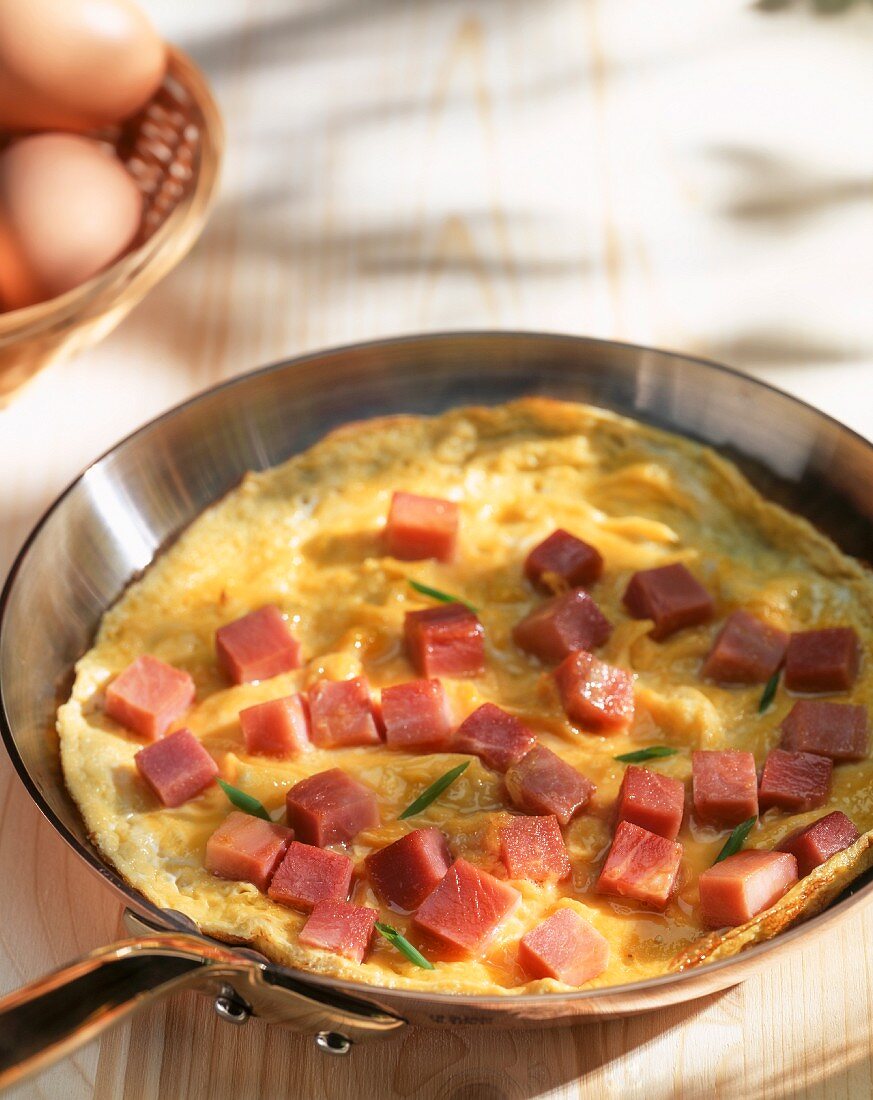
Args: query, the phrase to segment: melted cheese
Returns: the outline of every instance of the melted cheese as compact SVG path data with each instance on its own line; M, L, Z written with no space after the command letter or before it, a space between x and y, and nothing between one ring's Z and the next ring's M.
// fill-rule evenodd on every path
M761 686L723 688L701 681L699 667L725 615L740 606L787 630L847 624L868 640L873 626L873 585L868 575L802 520L763 500L730 464L704 448L597 409L530 399L500 409L460 409L434 419L399 418L349 426L277 469L247 476L237 490L202 515L105 616L93 648L80 660L71 699L58 713L65 778L98 848L132 885L156 904L186 913L210 936L245 941L281 963L390 987L480 993L565 989L553 980L526 983L514 960L518 938L560 904L572 905L610 940L610 966L592 985L623 983L664 972L675 954L701 937L696 881L727 835L686 822L679 837L685 848L678 892L664 915L591 892L611 835L612 809L624 769L612 757L654 742L676 746L678 755L648 765L688 782L692 748L737 747L752 750L760 766L792 701L782 690L766 715L758 716ZM283 762L246 755L236 714L250 704L305 689L317 679L367 675L375 689L413 677L401 643L404 612L429 604L408 587L408 577L461 596L478 608L486 631L487 672L474 680L444 680L459 720L487 699L516 712L546 744L598 785L590 807L564 830L574 870L570 881L553 887L515 881L524 900L480 960L439 964L436 972L421 972L379 938L362 966L297 944L304 916L272 902L251 885L217 880L203 869L205 841L231 808L217 786L178 809L161 809L137 777L132 758L142 743L103 715L103 689L134 657L148 652L194 675L198 700L184 720L214 756L223 776L281 815L285 793L298 779L333 766L342 767L377 791L383 825L359 835L351 853L356 861L415 827L431 823L445 830L454 852L500 875L495 832L508 808L500 777L476 761L423 815L401 824L396 815L427 785L464 757L410 754L377 747L312 752ZM600 655L636 673L636 716L630 730L609 736L591 735L568 724L548 670L513 646L510 629L541 600L523 580L522 563L530 548L560 525L599 548L607 564L593 595L617 628ZM268 602L289 615L307 662L303 669L260 683L229 687L215 667L214 636L216 628ZM620 601L632 571L674 561L688 562L716 599L717 619L657 643L647 636L649 624L629 619ZM398 488L457 501L461 511L460 549L455 563L400 562L382 555L380 536L392 492ZM848 813L862 831L873 827L870 763L837 766L830 805ZM794 816L769 811L749 843L764 848L826 810ZM849 701L870 705L873 677L866 661ZM364 877L357 877L353 901L379 906ZM386 912L383 917L405 931L406 918Z

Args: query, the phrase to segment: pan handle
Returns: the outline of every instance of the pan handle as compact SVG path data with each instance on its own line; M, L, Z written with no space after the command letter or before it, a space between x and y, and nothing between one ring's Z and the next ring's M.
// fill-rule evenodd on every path
M179 990L195 988L214 994L217 1009L224 1018L241 1023L252 1014L314 1034L322 1051L345 1054L354 1041L385 1037L406 1023L366 1003L343 997L332 997L300 982L284 980L277 970L193 935L167 934L130 939L105 947L0 999L0 1089L11 1085L33 1072L45 1068L137 1010Z
M190 951L151 951L137 941L127 941L103 949L56 971L0 999L0 1087L11 1085L27 1074L51 1064L137 1009L172 992L198 983L205 960Z

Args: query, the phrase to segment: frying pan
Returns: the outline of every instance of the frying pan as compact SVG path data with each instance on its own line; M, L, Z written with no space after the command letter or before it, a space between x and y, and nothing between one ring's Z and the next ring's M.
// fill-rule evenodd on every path
M347 1054L353 1043L389 1038L409 1025L560 1025L590 1017L615 1017L658 1008L725 989L870 897L873 883L862 877L826 912L729 960L643 982L564 994L476 997L389 990L282 968L251 951L206 939L182 914L156 908L124 882L93 848L61 778L54 724L55 707L70 685L72 664L89 647L101 616L128 584L196 515L232 488L246 471L278 464L344 422L399 412L431 414L462 404L495 404L533 393L596 404L710 444L736 462L763 493L809 518L850 554L865 559L873 545L873 446L850 430L784 393L716 364L658 350L561 335L481 332L408 337L331 350L267 367L209 390L141 428L94 463L65 491L40 522L17 557L0 600L0 725L8 754L27 791L63 841L123 900L131 938L101 950L0 1000L0 1086L56 1059L110 1024L158 997L189 987L211 994L220 1016L241 1024L252 1014L311 1034L325 1053Z

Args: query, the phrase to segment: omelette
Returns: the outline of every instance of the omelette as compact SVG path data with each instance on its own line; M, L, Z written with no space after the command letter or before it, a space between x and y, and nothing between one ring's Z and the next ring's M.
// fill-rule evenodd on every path
M282 965L390 988L491 995L609 986L653 977L737 951L821 909L872 862L873 768L865 750L827 761L828 787L813 809L800 800L752 810L741 830L695 811L699 754L740 753L762 785L790 713L805 693L787 689L787 672L743 682L721 682L704 671L729 617L741 611L783 639L835 627L860 639L860 663L841 690L826 697L864 716L873 695L873 673L862 654L873 630L873 578L805 520L764 499L732 464L703 446L597 408L533 397L497 408L459 408L433 418L402 416L349 424L276 468L246 475L239 486L197 518L104 615L92 648L78 661L71 696L57 713L64 778L102 857L153 904L184 913L208 936L253 947ZM357 955L316 947L303 932L313 912L251 881L220 877L207 867L207 845L235 808L226 793L242 792L281 826L297 786L335 768L366 790L376 809L353 836L318 848L349 863L343 903L377 915L379 929ZM544 813L517 791L526 755L502 768L450 736L429 744L385 737L392 688L429 677L416 663L408 622L448 600L475 615L482 660L472 671L435 676L454 730L486 703L497 706L539 751L571 768L585 789L555 826L546 788ZM501 902L501 912L473 950L435 951L413 907L388 904L367 859L417 830L429 830L453 861ZM750 919L717 928L703 886L727 842L741 853L771 853L799 830L838 810L855 831L801 878L794 872ZM363 743L301 743L282 755L248 750L239 713L277 699L313 700L321 685L352 680L366 684L374 704ZM643 766L646 778L679 798L671 839L643 830L670 863L669 888L659 902L608 888L627 770ZM531 552L558 530L597 553L600 574L577 589L596 626L594 642L568 655L525 643L518 625L568 589L559 572L530 573ZM126 669L145 655L184 673L193 697L154 743L112 716L106 701ZM217 659L216 634L261 608L275 608L295 645L296 660L279 673L236 678L228 658ZM176 806L162 804L134 759L184 727L211 759L201 790ZM450 504L457 517L456 544L448 551L393 553L385 522L397 494ZM706 594L707 612L667 632L629 597L636 580L680 565ZM553 875L525 874L507 856L504 830L532 812L548 824L565 870ZM599 964L588 973L536 962L537 930L557 914L596 944ZM557 669L577 661L620 678L597 722L569 705ZM416 813L401 816L432 784L467 765ZM307 707L299 703L296 722L306 725ZM429 897L417 914L439 908Z

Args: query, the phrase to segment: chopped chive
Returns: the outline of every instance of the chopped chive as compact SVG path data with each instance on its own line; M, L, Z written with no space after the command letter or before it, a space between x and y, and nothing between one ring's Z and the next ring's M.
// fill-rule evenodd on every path
M377 921L374 928L394 947L407 957L411 962L423 969L434 970L434 965L411 944L398 930L387 924Z
M622 754L614 757L614 760L625 763L637 763L646 761L651 759L667 757L678 753L677 749L665 746L651 746L646 748Z
M459 597L444 592L440 590L416 581L412 579L408 579L408 583L416 592L441 602L450 603L459 603L466 607L473 612L477 614L477 609L467 601Z
M779 669L771 677L766 684L761 697L758 708L758 713L763 714L769 707L773 701L777 690L780 676Z
M735 854L741 850L748 835L757 821L757 817L751 817L734 828L732 832L714 861L715 864Z
M224 792L231 803L243 812L263 819L267 821L272 821L268 812L261 802L252 796L217 777L217 782Z
M467 760L449 771L435 781L429 786L398 816L400 821L419 813L432 803L435 799L439 797L448 786L464 772L471 762Z

